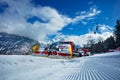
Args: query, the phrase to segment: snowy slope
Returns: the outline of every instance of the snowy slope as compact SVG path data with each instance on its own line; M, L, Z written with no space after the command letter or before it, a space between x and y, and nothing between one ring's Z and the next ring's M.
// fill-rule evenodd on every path
M27 37L15 35L13 34L9 34L4 32L0 32L0 54L19 54L17 55L24 54L32 54L29 52L32 52L31 48L34 44L38 43L38 42L34 40Z
M120 80L120 62L119 64L120 56L120 52L116 52L118 51L104 54L97 54L93 56L77 58L69 60L61 59L54 59L39 57L33 56L13 55L0 55L0 80Z

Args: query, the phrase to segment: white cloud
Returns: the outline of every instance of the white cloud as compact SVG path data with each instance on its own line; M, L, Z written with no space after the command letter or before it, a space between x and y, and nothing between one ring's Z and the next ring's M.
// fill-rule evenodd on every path
M71 30L73 30L73 28L68 28Z
M71 18L67 16L61 14L55 9L48 6L39 6L35 7L35 6L31 4L30 0L0 0L2 4L7 3L9 7L5 9L4 14L0 13L0 32L6 32L21 35L29 37L34 39L39 40L41 41L46 40L48 35L55 34L60 30L61 30L67 25L71 23L83 22L81 23L86 24L88 24L83 20L88 19L93 19L94 15L95 16L102 12L94 7L92 7L88 10L90 11L82 11L80 15L75 17L76 18ZM33 17L35 16L42 20L44 22L40 22L39 20L36 20L33 24L28 22L27 19ZM76 40L76 42L79 42L79 37L81 41L82 39L82 37L75 36ZM69 36L65 38L68 39L73 37L71 36Z
M29 37L34 39L41 40L45 40L49 34L53 34L60 30L68 24L70 23L71 19L71 18L65 16L58 13L58 11L53 8L47 6L43 7L42 6L36 7L34 7L30 2L30 0L16 0L18 1L13 0L9 1L10 0L3 0L1 1L7 3L9 7L5 10L4 14L0 14L0 32L6 32L10 33L17 34ZM41 20L47 22L45 23L39 21L35 21L33 24L27 22L27 19L32 17L36 16L41 19Z
M90 18L86 19L88 20L93 20L95 18L92 17Z
M97 10L97 8L95 7L90 7L89 11L82 11L79 16L76 16L76 17L72 19L72 23L75 23L81 21L85 19L87 20L87 19L91 20L89 19L93 19L93 17L101 13L101 10Z
M93 4L93 1L91 1L87 3L90 5Z
M86 14L86 11L82 11L81 13L80 11L81 15L84 14L82 15Z
M101 33L106 32L113 32L114 29L108 25L102 24L97 25L99 26L99 29Z
M85 24L86 26L87 22L83 21L81 21L84 26Z

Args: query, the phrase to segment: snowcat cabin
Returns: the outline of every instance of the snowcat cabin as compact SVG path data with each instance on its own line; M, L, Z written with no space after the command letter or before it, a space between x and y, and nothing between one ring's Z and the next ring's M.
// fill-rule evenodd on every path
M59 54L61 56L71 56L72 57L73 56L74 48L74 43L70 41L65 41L67 42L60 42L58 47L59 49L58 55Z
M59 47L59 51L60 51L59 55L64 56L78 57L81 57L82 56L80 52L78 52L78 48L76 47L75 46L73 42L69 41L67 42L60 42Z
M75 49L74 45L75 46L73 42L69 41L71 42L62 42L59 44L63 45L63 49L65 47L69 48L71 45L71 52L74 52L74 47ZM58 47L61 48L61 46Z

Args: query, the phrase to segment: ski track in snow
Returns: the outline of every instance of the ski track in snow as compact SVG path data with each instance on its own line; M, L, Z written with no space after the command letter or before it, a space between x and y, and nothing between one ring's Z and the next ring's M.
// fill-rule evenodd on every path
M54 59L39 57L31 56L27 56L7 55L0 55L0 80L120 80L120 62L119 64L120 56L120 52L109 52L111 53L101 54L97 54L93 56L77 58L69 60L59 59Z

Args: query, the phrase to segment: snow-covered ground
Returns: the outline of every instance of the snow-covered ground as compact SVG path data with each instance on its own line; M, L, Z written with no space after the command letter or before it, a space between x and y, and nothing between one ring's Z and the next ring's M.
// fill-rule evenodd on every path
M93 56L86 57L82 57L73 59L65 60L67 59L53 59L41 57L34 56L14 55L0 55L0 80L120 80L120 52L116 51L117 52L112 52L104 54L97 54Z

